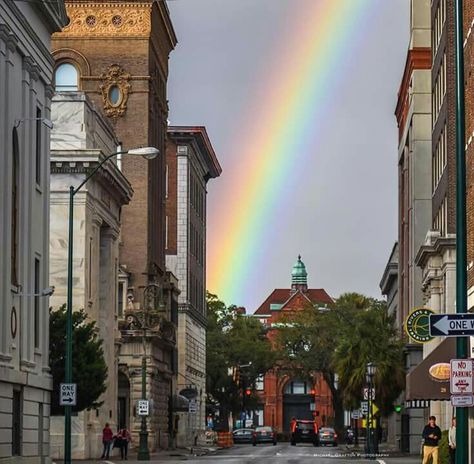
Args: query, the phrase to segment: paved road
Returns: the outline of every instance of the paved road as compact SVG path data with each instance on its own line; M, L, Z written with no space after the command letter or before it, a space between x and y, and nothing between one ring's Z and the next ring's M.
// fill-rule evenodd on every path
M151 463L179 464L185 461L190 464L300 464L331 464L340 463L366 464L370 462L380 464L418 464L422 461L417 458L391 458L382 455L371 461L365 459L356 453L348 450L345 446L332 448L326 447L320 447L316 448L310 445L301 444L296 447L291 446L287 443L283 443L276 446L270 445L259 445L255 447L248 445L235 445L232 449L218 451L207 455L198 457L177 453L173 456L173 452L152 457ZM106 463L120 464L120 460L112 459ZM128 464L139 463L129 459Z

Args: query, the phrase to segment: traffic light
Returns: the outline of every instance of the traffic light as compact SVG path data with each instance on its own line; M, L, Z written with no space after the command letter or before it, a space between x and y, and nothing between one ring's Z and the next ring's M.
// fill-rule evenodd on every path
M399 414L401 412L402 408L402 406L397 404L398 405L394 405L394 411Z
M245 390L245 394L248 396L250 396L252 392L250 388L248 388Z

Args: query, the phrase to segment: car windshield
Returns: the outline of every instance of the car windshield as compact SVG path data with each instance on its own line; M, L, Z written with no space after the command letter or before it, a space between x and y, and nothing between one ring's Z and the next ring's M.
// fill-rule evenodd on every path
M314 428L314 424L311 422L299 422L297 425L298 429L303 430L313 430Z
M257 427L256 430L258 432L271 432L272 430L272 428L267 426L265 427Z

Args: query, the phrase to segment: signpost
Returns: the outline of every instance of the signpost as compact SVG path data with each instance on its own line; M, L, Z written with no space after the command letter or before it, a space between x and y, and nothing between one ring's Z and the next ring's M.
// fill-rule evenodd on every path
M142 416L148 416L149 414L149 401L147 400L138 400L137 413L137 415Z
M73 383L60 383L60 406L76 406L77 402L77 384Z
M473 359L451 359L450 384L450 391L452 395L462 395L473 394Z
M452 395L451 398L451 402L454 407L470 407L474 406L474 396L472 395Z
M456 314L445 314L441 315L437 314L430 315L429 319L430 323L430 334L433 336L440 336L457 337L474 335L474 314L467 314L460 313Z
M197 412L197 402L195 399L191 399L190 401L189 399L188 412L192 414L198 413Z
M367 415L368 411L368 401L362 401L360 406L360 410L363 415Z

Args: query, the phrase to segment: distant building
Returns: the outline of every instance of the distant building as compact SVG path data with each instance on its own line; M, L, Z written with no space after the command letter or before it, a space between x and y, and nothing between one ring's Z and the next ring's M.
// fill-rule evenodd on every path
M430 2L425 0L410 0L410 39L404 73L402 78L395 112L399 131L398 160L398 263L396 317L401 336L405 339L405 358L407 373L422 360L422 345L407 337L403 329L405 320L414 309L424 305L425 299L422 289L422 273L415 261L419 248L423 243L432 221L432 181L431 170L432 166L431 117L431 59ZM414 452L419 450L419 439L424 423L423 410L418 409L404 408L401 414L391 418L397 420L396 440L399 440L401 450L405 452ZM405 404L405 394L402 394L401 403Z
M215 153L204 127L169 127L166 155L166 237L165 246L167 267L177 276L179 283L178 364L177 393L184 388L196 389L197 413L181 413L177 434L177 446L193 445L196 438L205 431L206 395L206 257L207 201L207 182L219 176L222 171Z
M300 419L315 419L319 425L329 425L333 419L334 413L330 389L320 373L315 373L312 381L290 377L286 375L279 375L277 366L263 375L257 382L256 387L260 402L259 408L255 411L256 415L255 422L259 425L270 425L276 428L278 432L289 432L290 420L294 416ZM253 315L270 329L269 337L273 336L272 331L277 330L277 324L282 315L288 315L304 309L310 306L316 310L321 309L326 309L333 301L324 289L308 289L306 267L299 256L292 270L292 279L291 288L285 289L275 289L258 308Z
M81 412L72 418L75 442L72 452L73 459L86 459L99 457L102 451L101 440L103 425L100 418L107 417L114 430L120 425L117 415L118 378L117 347L120 337L116 318L124 316L118 312L117 299L117 280L120 234L120 216L123 205L128 204L132 196L131 186L116 164L116 159L106 163L82 188L75 196L74 205L73 310L84 309L91 320L95 321L103 344L104 356L107 367L107 389L100 399L103 403L98 409ZM52 105L52 118L54 126L51 137L50 276L50 283L55 286L55 293L50 300L51 307L56 310L67 301L67 282L69 189L71 185L77 187L94 167L107 155L116 151L118 142L110 122L98 112L83 92L64 92L54 95ZM57 460L62 454L64 439L64 416L52 416L51 456Z
M0 6L0 245L0 463L41 463L50 462L49 438L51 377L48 365L49 361L49 167L50 110L52 93L51 82L54 64L50 54L51 34L61 29L67 20L63 1L35 2L19 2L11 0L1 0Z
M120 321L121 339L117 347L119 370L119 397L126 423L132 430L133 442L137 447L141 420L136 413L136 402L141 396L141 360L144 355L147 361L146 380L146 397L152 401L153 411L148 420L149 440L150 449L168 448L172 421L172 399L176 382L176 319L173 315L176 287L173 277L166 271L165 245L165 145L168 112L167 93L168 66L169 56L177 41L165 0L112 0L108 1L86 0L67 0L66 5L69 23L61 32L54 35L52 45L55 62L55 83L58 91L77 90L84 91L97 107L113 124L116 135L124 150L144 146L152 146L160 150L160 155L152 161L125 155L117 160L125 176L131 183L134 193L131 203L123 207L121 219L119 290L120 299L116 302L124 311ZM152 326L145 332L134 322L148 311L153 311ZM107 415L98 417L102 425L112 418Z

